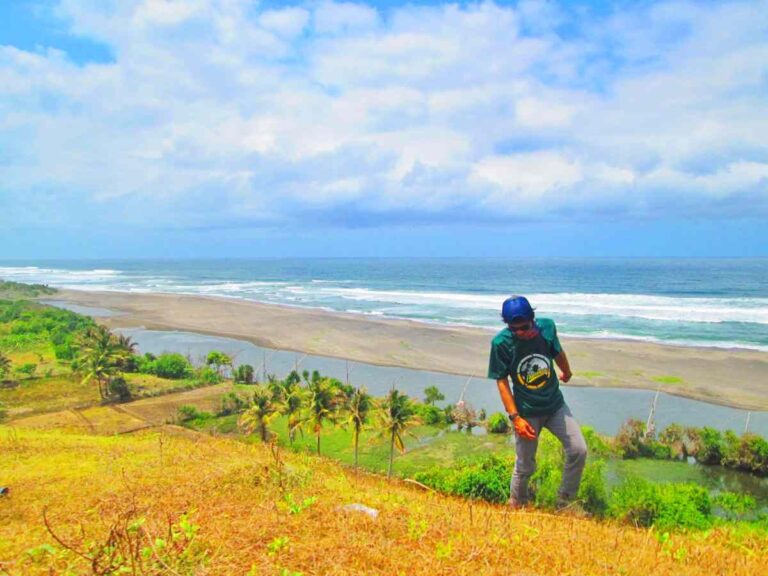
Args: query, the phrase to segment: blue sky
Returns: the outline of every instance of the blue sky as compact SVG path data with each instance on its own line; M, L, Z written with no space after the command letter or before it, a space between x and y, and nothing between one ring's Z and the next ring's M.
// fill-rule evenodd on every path
M765 0L717 2L388 2L255 2L248 0L18 0L0 3L0 259L85 257L510 255L577 256L768 256L768 5Z

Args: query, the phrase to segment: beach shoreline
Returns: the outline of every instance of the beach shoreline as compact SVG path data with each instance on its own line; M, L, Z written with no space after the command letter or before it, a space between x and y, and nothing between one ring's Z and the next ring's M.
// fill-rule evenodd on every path
M51 299L111 310L121 314L98 319L112 328L137 328L184 331L249 341L263 347L344 359L384 366L392 366L485 378L490 340L496 331L480 328L449 326L403 319L382 318L359 314L267 304L255 301L209 296L60 289ZM560 337L575 375L569 386L609 387L657 390L692 399L748 410L768 410L768 353L745 349L710 348L652 343L632 340Z

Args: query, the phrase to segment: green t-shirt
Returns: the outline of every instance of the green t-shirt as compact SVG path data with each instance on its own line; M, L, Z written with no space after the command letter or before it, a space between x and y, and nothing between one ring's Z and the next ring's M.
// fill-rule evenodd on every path
M553 360L562 350L557 334L554 321L544 318L539 318L535 320L540 334L530 340L519 339L506 327L492 339L488 373L488 377L495 380L511 377L512 390L519 413L523 416L536 416L553 414L562 406L564 402Z

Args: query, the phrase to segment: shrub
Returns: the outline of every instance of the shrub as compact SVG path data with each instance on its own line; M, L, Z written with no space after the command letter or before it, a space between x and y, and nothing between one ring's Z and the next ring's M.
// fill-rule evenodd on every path
M724 443L722 435L718 430L709 427L705 427L700 430L700 436L699 440L700 444L696 456L696 460L703 464L720 464L723 456L724 447Z
M762 476L768 475L768 441L757 435L747 433L742 436L740 450L743 455L741 461L741 467L749 471Z
M223 352L215 350L209 352L206 358L206 365L210 366L220 375L222 374L222 370L224 367L232 365L232 360L230 356Z
M237 367L234 372L234 380L236 383L247 384L254 384L254 369L252 365L246 364L242 364Z
M582 478L577 497L586 511L597 516L603 516L608 509L609 501L604 476L605 462L602 460L588 460Z
M477 463L460 462L450 467L435 466L424 472L417 473L414 478L420 482L442 492L474 499L479 499L499 503L506 502L509 497L509 486L514 460L491 455Z
M444 412L439 408L433 405L423 404L415 404L414 407L416 413L424 424L429 425L439 425L445 423Z
M499 412L494 413L488 418L486 426L488 433L505 434L509 432L510 428L510 422L508 417L506 414Z
M638 478L630 478L613 492L609 511L612 516L629 521L641 526L654 526L660 529L705 529L711 526L712 522L711 508L712 504L708 492L704 487L691 483L655 485Z
M429 405L433 405L438 402L446 400L444 394L435 386L430 386L424 389L425 396L424 403Z
M633 477L626 480L617 488L613 491L609 508L609 514L614 517L641 526L651 526L658 516L659 500L657 491L653 485L646 481L638 478Z
M121 376L116 376L109 381L109 390L110 394L116 397L119 402L126 402L131 400L131 392L125 378Z
M561 446L557 438L548 431L543 431L539 436L539 444L536 461L536 470L530 481L530 489L533 493L534 502L539 506L547 508L554 508L557 503L558 490L562 479L563 453Z
M721 465L762 475L768 474L768 443L758 435L746 433L740 437L728 430L723 436Z
M196 370L195 375L195 379L200 383L206 385L211 385L219 383L221 381L221 377L219 373L214 369L209 366L203 366Z
M582 426L581 428L588 450L590 457L598 457L603 458L611 456L613 452L612 448L608 441L591 427L589 426Z
M187 359L182 355L178 353L164 353L151 362L151 373L164 378L175 379L184 379L192 376L193 370L191 365Z
M757 502L752 495L730 492L722 492L713 498L712 504L722 510L729 519L736 519L750 513L754 512L757 508Z
M28 378L32 378L37 370L37 364L33 363L26 363L16 368L17 373Z
M671 424L663 430L659 436L659 443L669 448L671 457L678 458L686 458L688 454L687 447L685 441L685 431L683 427L677 424Z
M474 499L482 499L490 502L503 503L509 499L510 481L513 465L511 460L493 455L479 463L465 468L454 478L453 493L458 495Z
M187 422L192 420L203 419L207 419L213 417L210 413L198 410L197 407L190 405L182 405L177 409L177 413L179 421L183 422Z
M630 419L622 425L615 439L615 444L618 451L622 457L630 459L640 457L643 453L644 449L643 445L645 433L645 424L640 421L634 419Z
M221 405L219 411L217 412L217 416L225 416L242 412L247 407L247 403L243 398L232 392L224 395L221 399Z

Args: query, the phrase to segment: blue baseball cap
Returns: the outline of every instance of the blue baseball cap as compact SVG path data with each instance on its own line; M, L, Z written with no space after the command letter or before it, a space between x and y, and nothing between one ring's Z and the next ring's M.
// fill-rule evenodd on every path
M509 323L518 320L532 320L534 317L534 310L525 296L511 296L503 302L501 313L504 322Z

